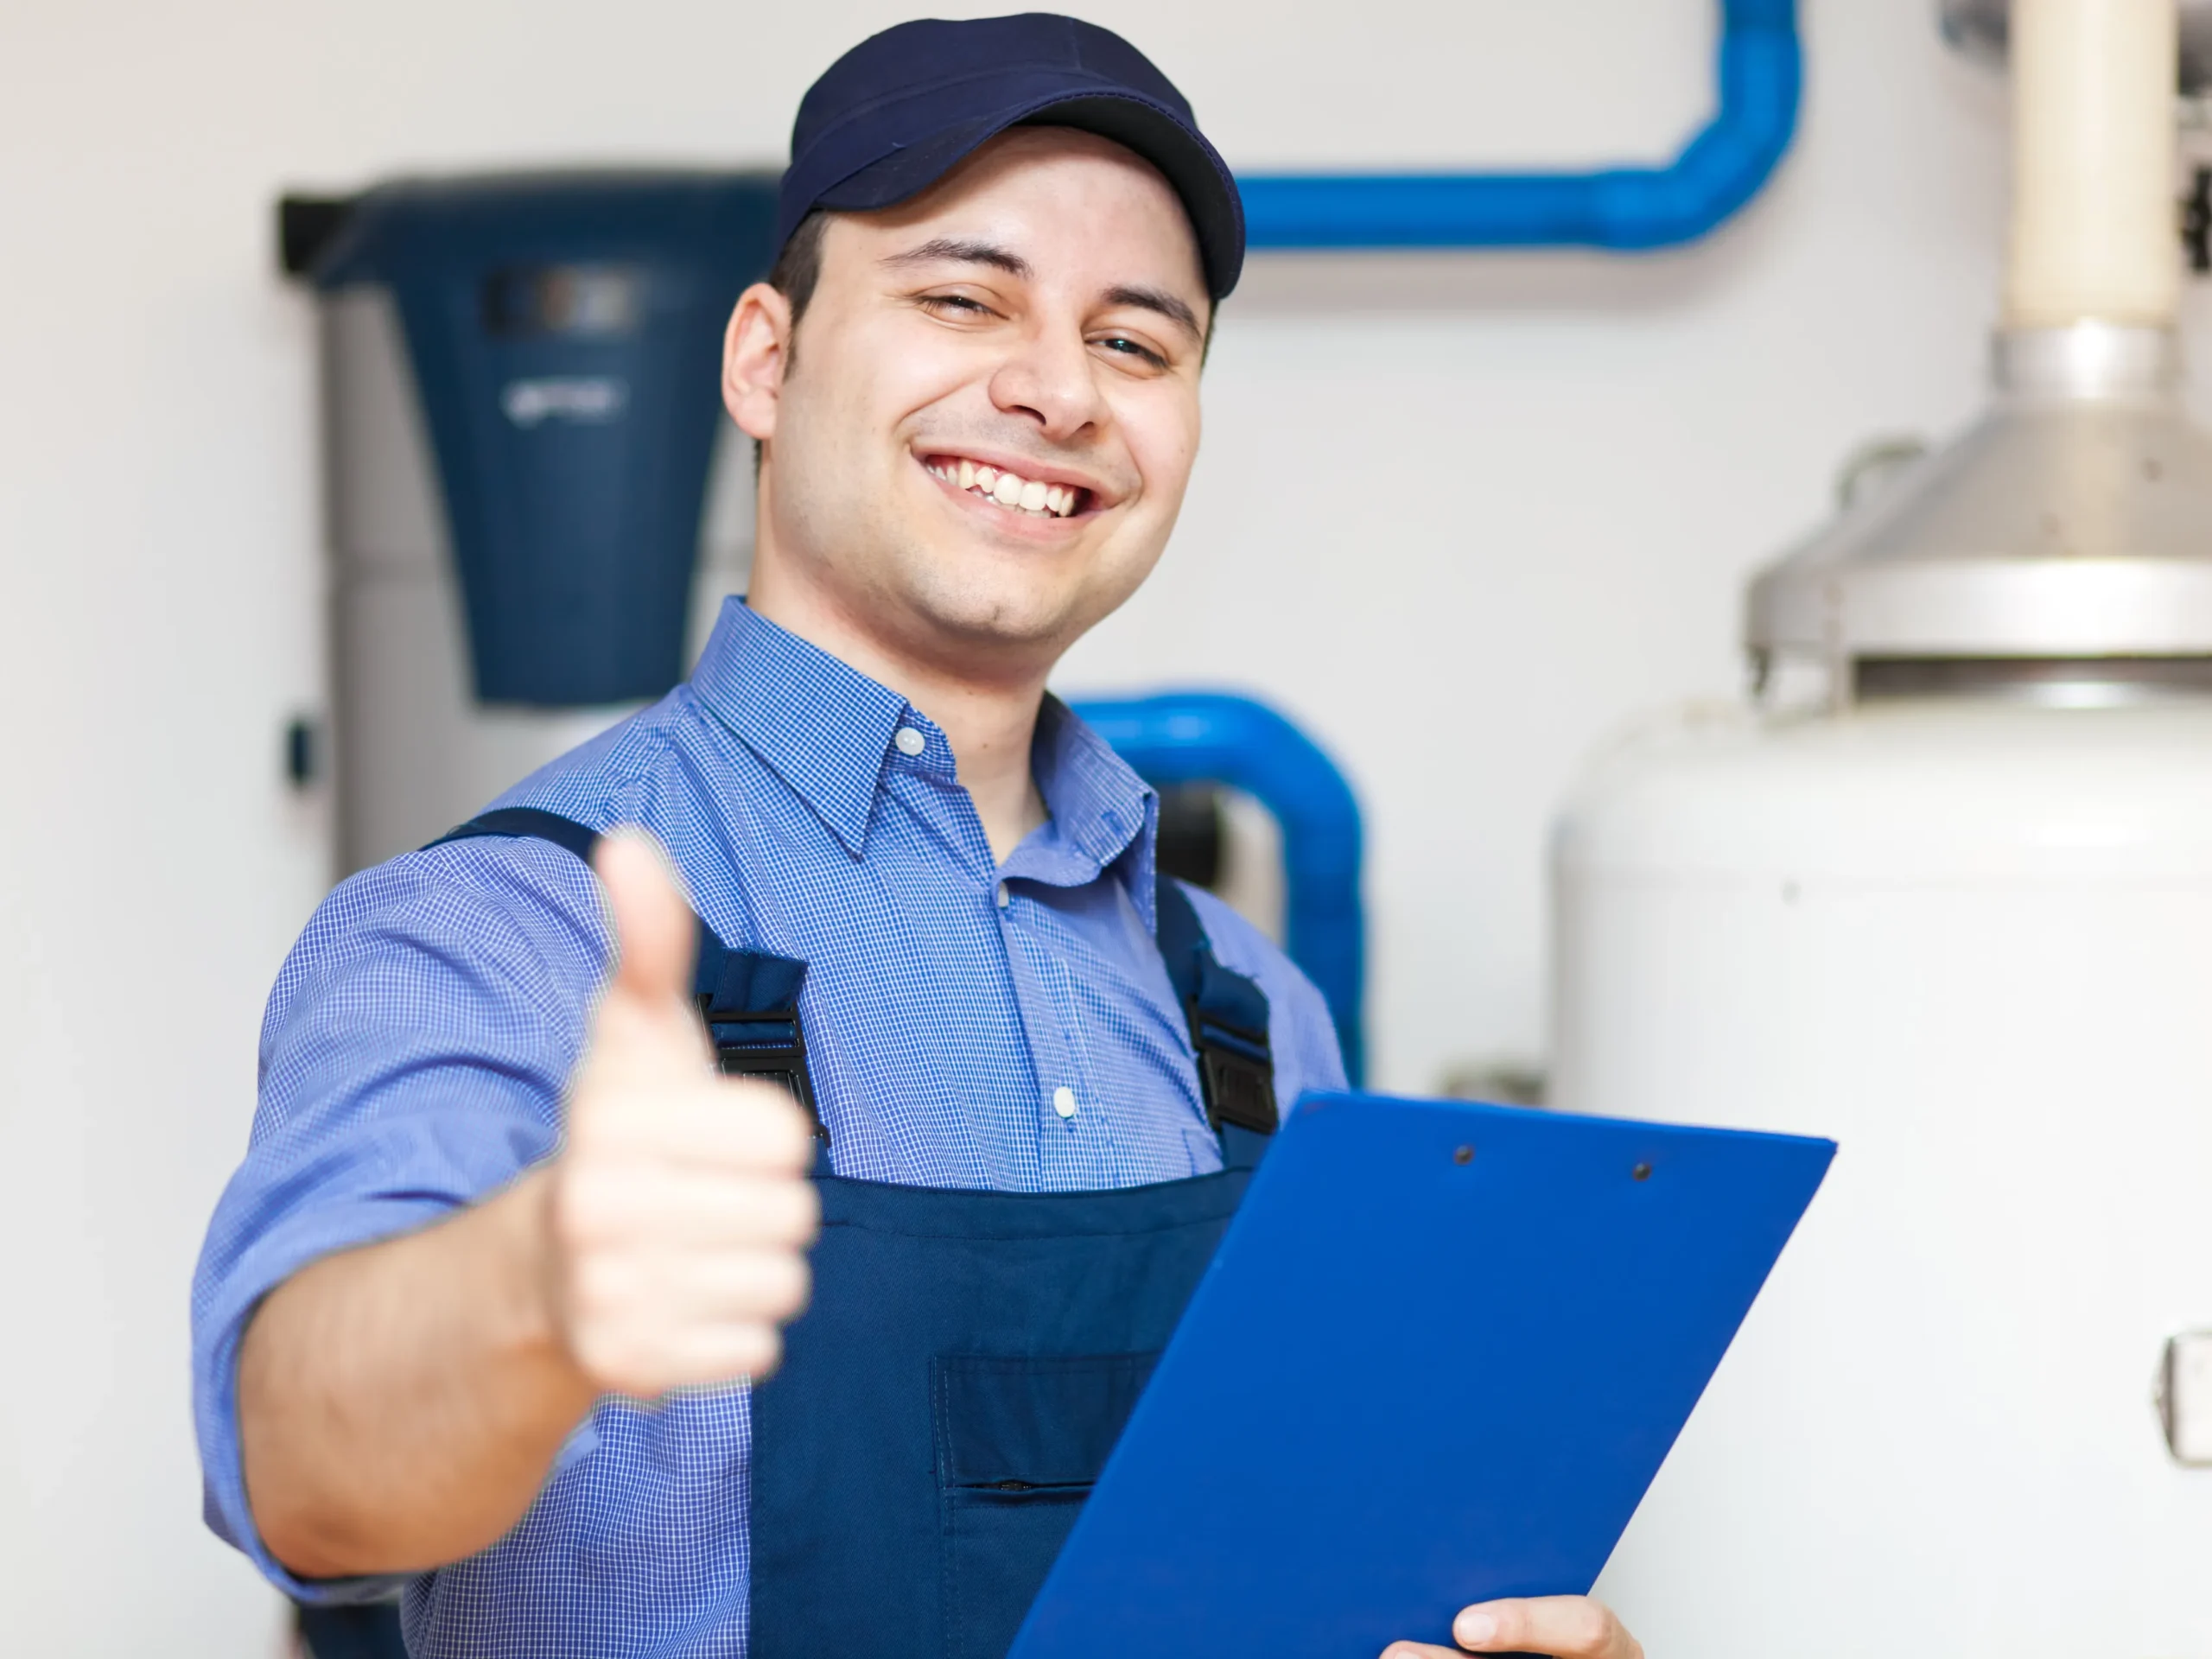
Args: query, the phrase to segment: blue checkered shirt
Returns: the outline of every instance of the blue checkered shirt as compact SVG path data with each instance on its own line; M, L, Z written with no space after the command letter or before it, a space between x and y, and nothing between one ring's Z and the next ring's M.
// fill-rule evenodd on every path
M1098 1189L1179 1179L1217 1169L1186 1029L1153 938L1154 795L1083 722L1047 698L1032 762L1051 819L998 863L940 728L896 694L731 600L690 683L510 791L497 804L543 808L598 828L642 823L669 848L705 920L727 943L807 962L802 1006L812 1078L840 1176L944 1187L1023 1191ZM284 1590L307 1599L357 1599L402 1581L302 1584L271 1558L254 1529L241 1478L234 1382L239 1338L257 1300L303 1265L328 1253L420 1227L495 1190L556 1149L560 1104L612 947L592 875L571 855L541 842L485 839L410 854L346 880L322 903L278 975L261 1033L259 1102L245 1161L217 1206L194 1287L194 1402L210 1522ZM569 1440L531 1512L483 1555L404 1581L409 1646L416 1656L742 1656L747 1644L749 1395L737 1385L645 1404L606 1398ZM1193 894L1217 956L1268 994L1280 1099L1344 1084L1335 1036L1320 995L1274 946L1223 904Z

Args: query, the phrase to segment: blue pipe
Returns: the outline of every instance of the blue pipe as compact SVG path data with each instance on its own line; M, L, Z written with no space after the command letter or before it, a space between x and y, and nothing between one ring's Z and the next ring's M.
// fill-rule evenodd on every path
M1798 114L1802 71L1794 0L1722 0L1716 115L1668 166L1615 168L1599 171L1482 175L1240 175L1250 245L1256 248L1366 248L1587 246L1625 252L1692 242L1717 227L1756 196L1790 145Z
M1284 862L1287 953L1320 990L1336 1025L1349 1079L1357 1087L1363 1078L1364 931L1360 886L1362 831L1358 805L1344 776L1321 749L1281 714L1253 699L1222 694L1173 691L1141 699L1078 701L1072 708L1143 777L1156 786L1211 781L1243 791L1268 808L1281 825Z

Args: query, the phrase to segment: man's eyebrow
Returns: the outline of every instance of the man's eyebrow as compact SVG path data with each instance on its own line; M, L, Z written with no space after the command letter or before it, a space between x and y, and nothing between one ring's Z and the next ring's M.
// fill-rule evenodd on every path
M982 240L938 238L908 250L886 257L881 263L893 267L945 262L982 264L995 268L1025 281L1033 276L1033 270L1024 257L1004 247Z
M880 263L893 268L940 263L961 263L989 266L1024 282L1034 278L1035 271L1027 260L1010 249L981 239L938 238L884 257ZM1162 316L1186 331L1193 340L1204 340L1205 332L1191 304L1166 289L1126 283L1108 289L1104 297L1109 303L1147 310Z
M1109 289L1105 297L1110 304L1151 310L1183 327L1194 340L1203 340L1205 333L1192 308L1180 297L1165 289L1142 286L1122 285Z

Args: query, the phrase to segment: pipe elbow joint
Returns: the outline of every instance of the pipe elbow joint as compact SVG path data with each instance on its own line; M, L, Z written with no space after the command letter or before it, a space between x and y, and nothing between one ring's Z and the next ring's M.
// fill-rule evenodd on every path
M1242 180L1251 246L1282 248L1364 248L1589 246L1624 252L1651 251L1697 240L1726 222L1760 193L1793 142L1802 96L1802 68L1794 0L1723 0L1716 113L1670 164L1578 174L1253 175Z

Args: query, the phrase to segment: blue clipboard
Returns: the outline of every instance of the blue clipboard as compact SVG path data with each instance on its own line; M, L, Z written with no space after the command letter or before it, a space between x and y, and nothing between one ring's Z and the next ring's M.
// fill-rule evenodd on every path
M1605 1120L1488 1106L1338 1094L1302 1096L1268 1154L1019 1634L1009 1659L1099 1659L1374 1655L1394 1638L1449 1643L1452 1618L1468 1603L1493 1597L1588 1592L1818 1186L1836 1149L1827 1141Z

